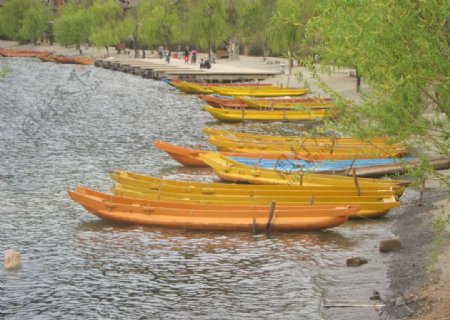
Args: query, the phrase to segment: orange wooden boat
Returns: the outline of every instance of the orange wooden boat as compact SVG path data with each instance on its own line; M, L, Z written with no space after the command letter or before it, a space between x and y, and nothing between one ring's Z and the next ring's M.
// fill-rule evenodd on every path
M95 62L95 60L88 57L80 56L75 56L71 57L65 56L54 56L54 60L59 63L68 64L74 64L89 65L93 65Z
M157 148L165 152L176 161L186 166L201 167L207 167L207 164L200 158L200 154L210 153L210 150L206 150L183 147L163 141L157 140L152 143ZM291 154L288 152L283 153L279 152L260 152L257 151L253 152L219 152L226 156L235 156L249 158L275 159L293 159L314 161L313 157L305 155L305 157L301 157L297 155ZM323 157L327 157L327 159L331 157L330 155L323 155ZM321 158L318 155L317 158Z
M243 108L247 107L247 104L240 99L238 98L230 98L232 99L221 98L217 96L211 95L198 95L198 97L210 105L214 107L238 108Z
M5 49L1 49L0 47L0 56L9 57L35 57L48 56L53 53L52 52L46 51L37 51L25 50Z
M125 223L185 229L220 230L239 231L264 231L268 229L272 231L290 231L319 230L337 226L347 221L349 215L354 215L359 210L359 206L340 206L314 205L310 206L246 205L226 205L183 203L165 201L143 200L132 198L119 197L99 192L83 187L78 187L73 191L68 192L72 200L82 205L85 209L104 220Z
M51 55L47 56L40 56L38 57L41 61L46 62L56 62L53 56Z

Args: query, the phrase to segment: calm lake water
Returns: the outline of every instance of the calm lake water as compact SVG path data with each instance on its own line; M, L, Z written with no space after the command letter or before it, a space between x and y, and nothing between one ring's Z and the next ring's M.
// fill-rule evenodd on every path
M242 233L200 232L117 225L101 221L70 200L66 190L82 185L106 192L113 185L107 173L120 169L179 179L211 180L215 178L211 170L184 168L153 147L152 140L159 139L190 146L196 144L208 146L201 129L205 126L259 132L293 133L302 128L300 124L270 124L224 125L214 121L209 114L201 110L202 103L196 97L180 93L164 83L99 68L43 63L33 59L14 59L0 58L0 66L9 64L12 71L0 84L0 250L13 249L21 251L23 266L19 271L7 272L0 268L0 319L362 319L380 319L373 307L349 308L324 308L323 304L346 300L366 303L374 289L386 295L389 282L385 274L390 255L380 255L376 247L379 240L388 235L395 214L401 214L401 209L382 219L371 221L353 221L332 230L320 232L261 235ZM370 263L358 268L347 268L344 261L351 256L365 256Z

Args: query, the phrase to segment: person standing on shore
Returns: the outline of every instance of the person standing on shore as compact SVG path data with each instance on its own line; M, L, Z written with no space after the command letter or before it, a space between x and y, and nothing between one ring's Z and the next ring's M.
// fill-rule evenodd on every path
M189 51L187 47L184 53L184 60L185 64L188 64L189 62Z
M168 65L170 63L171 53L170 49L167 49L166 52L166 61Z
M191 53L191 64L196 64L196 62L197 50L194 48Z

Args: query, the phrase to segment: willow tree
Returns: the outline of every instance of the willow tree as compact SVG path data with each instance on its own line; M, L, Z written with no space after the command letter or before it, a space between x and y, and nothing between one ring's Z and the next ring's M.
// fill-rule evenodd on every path
M272 16L274 5L276 0L243 0L239 7L240 15L240 19L239 23L242 35L246 44L249 45L255 43L259 43L262 45L261 50L263 53L263 59L266 60L269 50L269 37L270 23Z
M7 0L5 3L3 8L0 8L0 29L2 34L13 40L30 40L35 42L43 36L47 27L49 13L47 6L38 0Z
M274 7L274 11L270 25L270 42L272 47L275 52L282 54L288 58L289 68L289 73L293 72L292 71L294 59L298 59L301 54L302 44L305 44L306 26L307 22L314 16L316 0L277 0Z
M80 54L83 54L81 47L81 45L89 40L91 28L91 21L88 7L74 3L69 3L62 8L61 15L56 20L54 26L55 40L64 46L75 45L77 50L79 50Z
M127 38L126 29L122 28L123 12L123 7L115 0L94 0L92 7L89 8L90 29L89 40L97 47L105 47L108 55L109 55L109 46L118 44L123 40Z
M199 44L200 47L208 49L208 55L210 61L211 59L212 45L217 46L229 37L230 31L226 22L227 15L225 2L221 0L190 0L191 11L191 20L190 31L191 39Z
M138 57L138 51L142 44L146 44L143 39L143 21L150 15L151 11L151 7L149 1L139 0L135 6L126 9L126 13L124 18L120 24L121 33L128 36L123 40L128 40L132 42L132 47L135 51L135 57Z
M321 43L319 49L322 64L342 66L357 66L359 72L372 89L364 93L362 103L358 104L343 100L335 94L335 98L339 101L338 105L343 106L339 120L328 124L340 131L363 137L370 136L391 136L392 140L405 142L416 149L417 154L424 156L421 168L417 173L418 179L432 169L427 165L429 156L450 157L450 103L449 29L448 18L450 11L447 1L442 0L428 1L398 1L380 0L375 2L370 0L352 1L333 0L324 2L321 15L309 24L310 34L320 33Z
M172 1L158 0L152 0L142 5L141 11L142 10L149 13L139 21L142 41L147 44L156 46L161 45L171 46L172 44L180 39L183 29L180 22L176 7L177 3Z

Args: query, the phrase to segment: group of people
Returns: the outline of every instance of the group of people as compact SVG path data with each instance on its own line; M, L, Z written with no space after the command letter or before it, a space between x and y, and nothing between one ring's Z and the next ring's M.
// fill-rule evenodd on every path
M197 63L197 56L198 52L195 48L190 51L189 51L187 47L184 53L184 60L185 64L189 64L189 61L192 65ZM170 62L171 56L171 52L168 48L164 50L163 46L159 46L158 49L158 54L160 59L165 58L167 63L169 64ZM211 67L211 63L207 60L201 59L200 64L200 68L203 69L210 69Z
M198 53L196 49L195 48L191 50L191 52L190 53L187 47L186 50L184 52L184 60L185 64L189 64L189 56L191 56L190 63L192 64L196 64L197 60L197 55Z
M172 55L170 50L168 47L165 51L163 47L164 46L159 46L158 49L158 54L160 59L163 59L161 58L165 57L166 61L169 65L170 62L171 56Z

